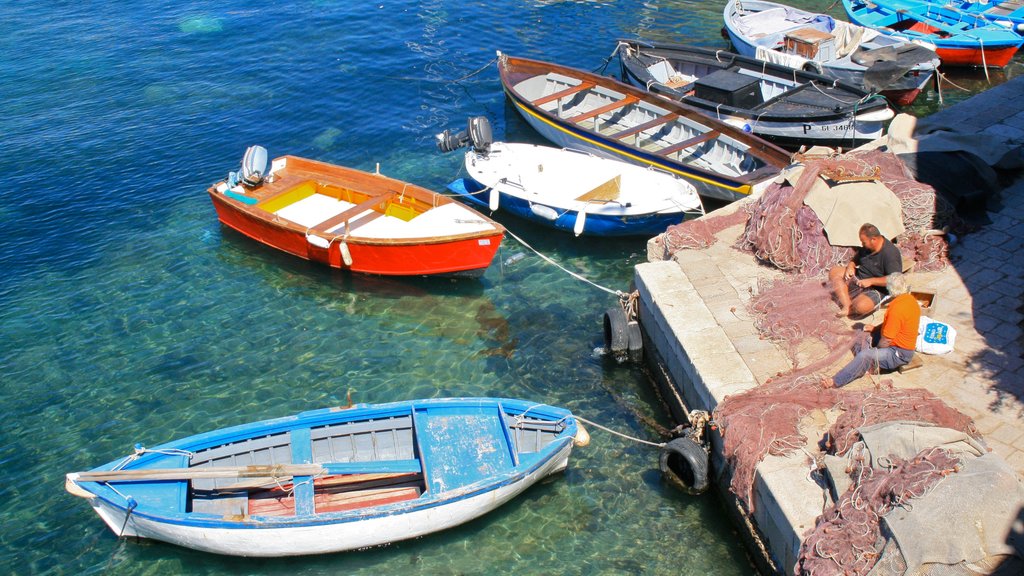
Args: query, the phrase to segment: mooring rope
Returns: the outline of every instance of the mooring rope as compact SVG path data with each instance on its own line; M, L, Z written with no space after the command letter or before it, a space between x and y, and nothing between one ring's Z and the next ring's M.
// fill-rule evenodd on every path
M566 268L547 256L535 249L522 239L510 231L506 229L506 233L525 247L539 256L539 257L577 279L587 283L597 288L606 292L620 297L625 294L619 290L614 290L600 285L589 279L581 275Z
M664 443L656 443L634 437L621 433L574 414L572 417L579 421L583 422L612 434L638 443L655 447L660 449L667 445Z
M455 79L449 79L418 77L402 77L386 76L386 78L396 80L424 82L422 81L441 83L457 83L470 78L478 74L490 66L497 61L497 56L489 61L483 66L471 73Z

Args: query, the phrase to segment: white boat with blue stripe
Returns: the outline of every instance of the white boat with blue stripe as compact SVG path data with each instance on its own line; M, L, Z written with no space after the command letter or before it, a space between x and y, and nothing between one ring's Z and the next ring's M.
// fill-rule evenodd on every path
M150 448L137 446L134 453L89 471L67 474L66 487L70 493L85 498L116 535L148 538L218 554L271 557L330 553L376 546L429 534L467 522L505 503L542 478L566 468L574 441L584 444L585 433L568 410L523 400L492 398L434 399L325 409L208 432Z

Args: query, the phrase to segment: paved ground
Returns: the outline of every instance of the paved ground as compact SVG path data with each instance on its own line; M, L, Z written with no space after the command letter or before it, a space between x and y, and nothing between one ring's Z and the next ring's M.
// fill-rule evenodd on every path
M924 367L891 377L897 387L925 387L974 420L989 445L1024 478L1024 226L1024 178L1004 190L998 203L990 206L987 225L959 240L951 249L952 266L940 272L909 274L912 288L933 290L937 297L927 316L952 324L958 332L955 351L943 356L924 356ZM756 262L752 255L731 248L742 231L741 225L719 232L717 243L706 250L682 250L669 261L661 261L661 247L654 241L648 244L650 264L638 265L636 279L641 298L641 321L674 381L684 383L681 392L690 407L713 409L729 394L741 392L792 366L780 347L759 337L744 307L760 280L781 274ZM808 481L806 456L799 454L788 457L768 457L758 468L754 491L759 509L754 518L779 569L790 573L801 540L822 509L821 488ZM1024 146L1024 77L1019 77L926 119L929 124L947 126L960 131L991 134ZM813 443L828 427L827 417L811 417L804 425ZM821 357L825 351L811 348L805 351L809 360ZM849 386L874 386L867 376ZM867 322L881 322L881 312Z

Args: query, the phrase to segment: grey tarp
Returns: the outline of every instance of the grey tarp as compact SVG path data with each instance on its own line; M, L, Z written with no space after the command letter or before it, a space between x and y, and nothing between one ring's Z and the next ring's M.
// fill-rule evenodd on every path
M837 494L842 494L853 484L847 469L853 458L864 456L873 468L887 467L893 458L911 459L922 451L937 447L961 456L961 471L948 475L926 493L897 506L882 518L883 533L889 541L885 546L883 556L871 575L937 573L927 567L949 567L948 574L969 574L969 570L958 570L965 565L991 566L994 559L1007 556L1024 557L1024 543L1020 539L1024 533L1024 482L998 455L988 452L984 444L959 431L918 422L889 422L860 428L861 439L844 457L830 456L826 458L826 470ZM897 547L899 553L894 561L893 553Z

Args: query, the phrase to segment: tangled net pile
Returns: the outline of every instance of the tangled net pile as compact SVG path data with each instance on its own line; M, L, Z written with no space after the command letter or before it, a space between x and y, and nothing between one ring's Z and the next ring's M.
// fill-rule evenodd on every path
M848 470L857 481L831 506L822 514L814 531L805 539L798 561L798 574L809 575L838 574L856 576L867 574L875 565L881 553L880 522L882 516L908 499L922 496L944 477L959 470L960 460L940 448L931 448L923 451L909 461L893 457L890 468L883 470L872 468L863 456L854 456L852 467Z
M682 249L703 249L715 243L715 233L745 221L747 225L737 247L752 252L761 260L772 264L781 270L815 276L822 274L834 265L846 261L851 255L851 248L830 246L818 216L803 201L818 175L879 178L902 203L902 216L906 231L896 241L906 260L913 260L917 271L938 271L948 265L948 245L942 229L961 230L963 226L952 205L931 186L915 181L895 153L875 151L853 151L843 155L801 157L805 170L795 187L785 182L771 184L757 202L724 216L712 216L684 222L669 229L655 241L663 244L669 256Z
M730 227L745 223L748 218L748 213L742 209L721 215L713 215L685 221L679 224L670 226L663 235L655 238L655 243L662 243L668 256L682 249L704 249L714 244L716 234Z
M839 455L845 454L860 438L857 430L862 427L895 420L905 420L931 423L942 427L961 431L977 439L982 437L971 418L947 405L926 389L895 389L889 388L884 394L866 393L861 398L845 398L849 404L843 406L844 411L829 430L827 446L830 451Z

